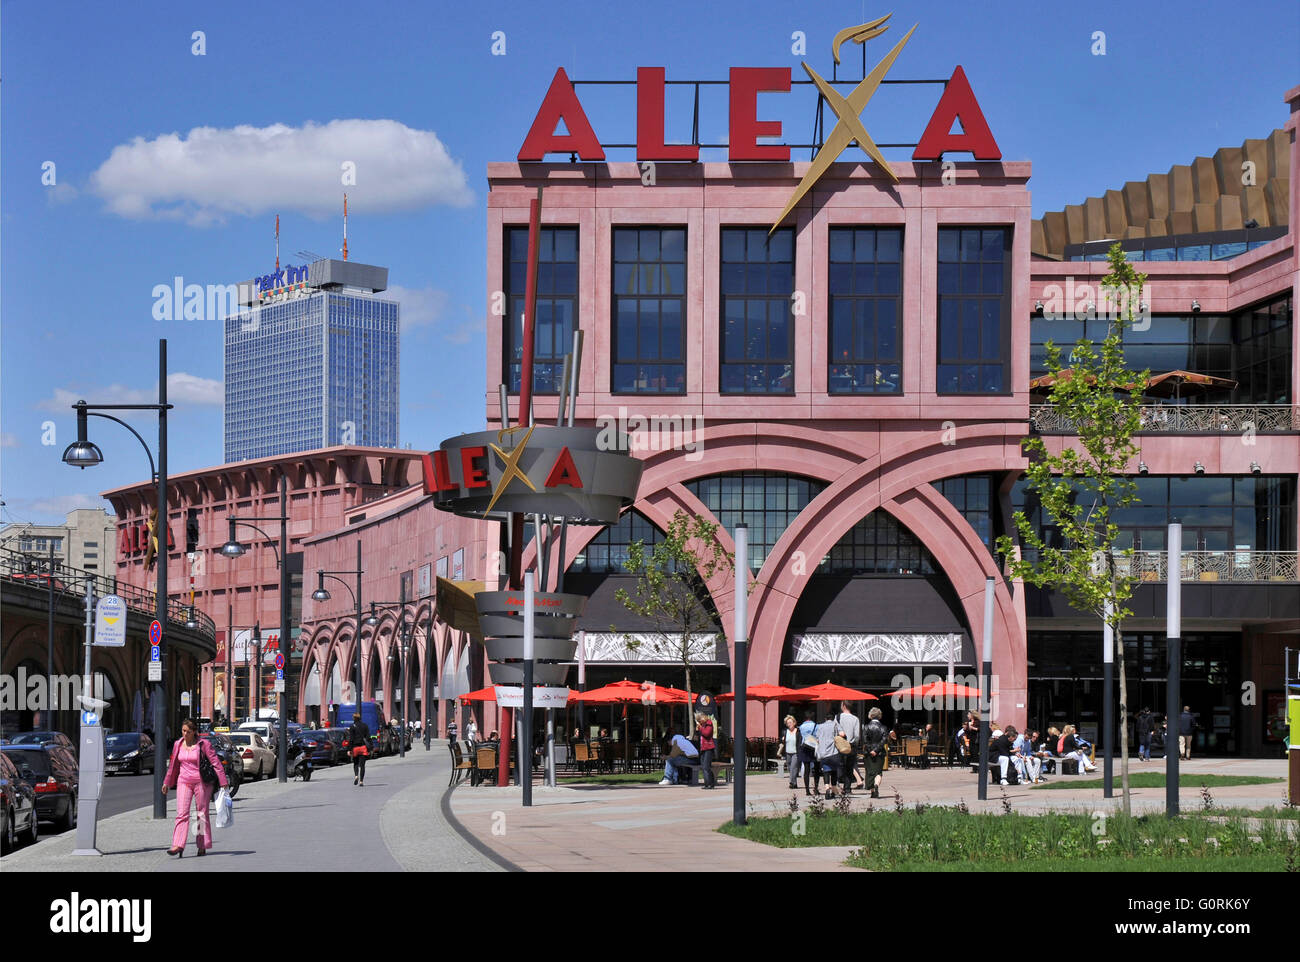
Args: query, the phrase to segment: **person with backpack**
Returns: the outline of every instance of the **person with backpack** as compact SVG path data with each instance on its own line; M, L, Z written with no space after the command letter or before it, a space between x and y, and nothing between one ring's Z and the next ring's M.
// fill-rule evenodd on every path
M843 734L839 726L837 713L833 708L828 711L826 720L814 730L817 741L816 752L816 761L828 780L827 796L835 794L835 786L843 783L842 764L842 756L836 744L836 736Z
M182 735L174 744L161 792L165 799L170 787L178 787L177 807L172 843L167 854L182 857L188 836L191 801L198 812L199 830L196 840L199 856L204 856L212 846L212 833L208 808L212 797L218 787L226 787L228 783L222 764L208 740L198 738L198 727L193 719L187 718L182 724Z
M364 786L366 760L369 755L368 740L370 736L370 731L367 724L362 720L360 713L353 713L353 723L348 730L347 736L353 763L354 775L354 785Z

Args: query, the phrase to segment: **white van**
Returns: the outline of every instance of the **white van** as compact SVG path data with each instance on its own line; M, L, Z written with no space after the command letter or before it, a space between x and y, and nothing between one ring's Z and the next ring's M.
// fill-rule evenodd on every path
M251 731L259 734L270 748L275 752L278 739L278 723L270 721L247 721L238 726L237 731Z

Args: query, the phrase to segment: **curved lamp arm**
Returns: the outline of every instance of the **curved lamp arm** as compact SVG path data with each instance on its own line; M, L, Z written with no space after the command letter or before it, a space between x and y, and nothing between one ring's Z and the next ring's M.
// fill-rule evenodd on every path
M269 543L275 553L277 560L277 568L281 567L281 560L280 555L276 541L257 525L251 522L238 519L234 517L227 517L232 526L243 525L254 529Z
M88 416L94 416L99 417L113 421L124 427L134 435L144 448L148 457L151 471L151 480L156 480L157 476L157 472L152 453L147 444L142 437L130 424L116 417L86 408L84 413Z

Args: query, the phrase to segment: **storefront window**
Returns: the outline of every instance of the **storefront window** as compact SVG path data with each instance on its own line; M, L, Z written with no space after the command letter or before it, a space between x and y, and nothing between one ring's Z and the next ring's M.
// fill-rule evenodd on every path
M728 532L734 531L736 525L743 522L749 526L749 564L754 573L759 571L771 549L804 508L826 487L825 483L817 480L766 472L747 472L709 477L688 482L686 486L698 497Z

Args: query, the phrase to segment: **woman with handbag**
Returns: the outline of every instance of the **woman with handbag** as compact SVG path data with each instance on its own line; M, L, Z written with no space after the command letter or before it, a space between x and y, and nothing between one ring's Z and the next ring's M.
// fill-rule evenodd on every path
M369 755L368 742L370 735L368 725L362 721L360 713L353 713L353 723L348 730L347 736L353 763L354 775L354 785L364 786L366 760Z
M199 818L199 832L196 840L199 857L212 847L212 834L208 806L218 786L227 787L227 779L219 758L208 741L199 738L197 726L193 719L187 718L182 724L182 735L174 744L162 789L164 799L170 787L178 787L177 806L172 845L167 854L182 857L188 836L191 800L195 803Z
M699 737L699 758L704 789L716 789L716 777L712 768L716 748L714 720L712 716L697 712L696 717L697 730Z

